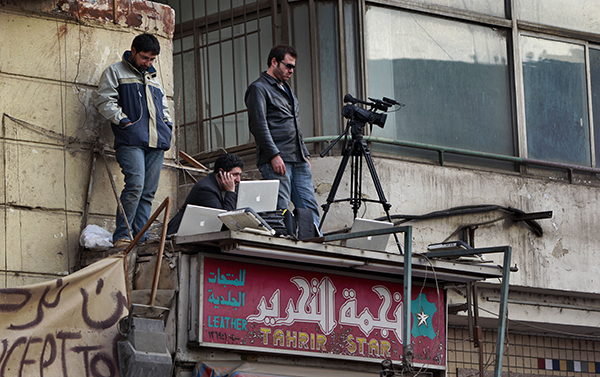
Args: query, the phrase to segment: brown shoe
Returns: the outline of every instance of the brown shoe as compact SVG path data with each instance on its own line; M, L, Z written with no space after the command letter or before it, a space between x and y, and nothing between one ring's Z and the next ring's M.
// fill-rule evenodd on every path
M131 242L131 240L127 238L123 238L118 240L113 243L113 247L116 248L128 246Z

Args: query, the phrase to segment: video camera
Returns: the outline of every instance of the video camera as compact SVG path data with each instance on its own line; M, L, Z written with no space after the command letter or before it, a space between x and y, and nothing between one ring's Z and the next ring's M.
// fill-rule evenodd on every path
M404 106L404 105L392 99L384 97L381 100L377 99L369 98L371 102L365 101L355 98L351 94L346 94L343 99L343 102L347 104L342 108L342 114L346 119L353 120L362 124L363 125L366 123L373 124L383 128L387 118L387 114L374 112L378 110L386 113L392 105ZM369 110L356 106L357 103L370 106Z

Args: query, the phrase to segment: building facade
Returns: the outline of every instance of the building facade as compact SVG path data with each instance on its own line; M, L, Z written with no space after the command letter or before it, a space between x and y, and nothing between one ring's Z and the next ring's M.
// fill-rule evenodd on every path
M341 161L339 144L324 158L317 157L345 128L347 120L341 115L344 93L364 100L392 98L406 106L390 106L384 127L364 126L376 169L394 219L414 226L415 252L425 251L430 243L460 239L476 247L512 245L516 270L511 276L505 372L529 375L585 375L598 373L600 309L598 275L599 267L594 259L600 240L596 235L599 188L598 175L600 38L599 9L590 1L483 0L305 1L212 1L165 0L177 12L173 53L176 103L180 104L180 149L199 156L220 147L253 154L243 97L246 88L266 67L266 56L274 43L294 44L299 54L292 84L300 102L303 133L314 156L312 163L319 204L325 204ZM466 312L458 310L449 314L448 375L469 375L479 368L480 359L467 326ZM484 365L488 371L496 337L495 328L499 296L497 282L489 282L477 288L483 333ZM347 202L333 203L323 227L326 231L352 225L353 214ZM533 227L511 215L513 208L528 214L552 211L551 218L539 218ZM360 208L360 217L378 218L385 215L377 201ZM451 306L465 302L465 286L447 290ZM363 196L380 200L365 167ZM348 171L335 198L351 196ZM497 264L503 259L496 255L485 257Z
M600 246L598 213L600 206L598 111L600 40L599 10L591 0L494 0L294 1L213 1L169 0L161 4L142 1L119 2L115 13L110 1L0 2L0 91L3 213L1 250L2 287L14 287L61 276L76 268L78 239L86 212L88 221L111 229L115 201L102 164L92 170L94 140L110 137L91 105L91 94L103 69L118 59L138 31L158 33L164 48L157 66L164 86L172 95L177 137L167 165L174 160L178 149L201 159L221 147L251 157L254 152L243 99L244 90L266 67L267 52L276 43L293 43L299 54L292 84L300 102L303 132L310 149L318 202L325 204L341 162L339 143L323 158L316 157L345 129L346 121L341 114L345 92L363 100L392 98L406 106L390 106L383 127L365 125L363 132L371 148L375 169L395 221L413 226L413 253L425 252L430 244L459 239L475 247L509 245L513 249L510 293L503 371L518 375L587 376L600 373L600 268L595 257ZM456 377L493 371L500 292L497 278L476 285L476 295L466 284L445 285L448 304L447 363L443 373ZM353 214L348 202L333 203L323 227L326 232L352 225ZM203 349L177 364L182 376L192 375L190 361L247 357ZM176 197L177 172L166 166L157 198ZM315 358L272 356L268 360L278 363L333 367L336 363ZM476 296L481 331L477 348L464 305ZM378 202L364 202L358 216L377 219L386 214ZM362 197L380 199L365 168ZM347 171L335 198L349 198L350 182ZM502 254L485 255L488 264L502 265ZM115 177L119 176L116 163L108 157ZM92 196L87 197L90 179L94 181ZM551 211L549 219L539 214Z

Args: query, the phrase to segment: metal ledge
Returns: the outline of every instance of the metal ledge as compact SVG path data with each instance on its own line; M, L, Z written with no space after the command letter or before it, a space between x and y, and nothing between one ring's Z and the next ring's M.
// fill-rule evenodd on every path
M249 256L260 258L341 268L346 268L356 272L365 271L398 276L404 274L404 256L397 253L392 253L357 249L330 244L323 242L312 242L296 241L280 237L266 236L244 232L230 231L225 231L175 238L177 245L185 245L187 252L211 252ZM412 277L417 278L430 278L434 276L440 281L462 283L502 277L503 271L500 266L485 264L478 264L456 261L434 260L414 252L412 258Z

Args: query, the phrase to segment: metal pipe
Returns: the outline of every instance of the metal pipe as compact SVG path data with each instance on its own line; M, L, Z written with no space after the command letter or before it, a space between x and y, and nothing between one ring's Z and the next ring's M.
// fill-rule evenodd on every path
M375 137L367 137L365 141L418 149L428 150L438 152L441 166L444 166L444 154L449 153L467 156L482 158L508 162L524 165L532 165L560 169L569 172L576 171L595 174L600 174L600 168L591 167L568 164L524 158L496 154L483 152L471 151L457 148L445 147L422 143L412 142ZM321 136L319 137L310 137L304 139L305 143L310 143L331 142L339 136Z
M404 234L404 293L403 328L403 332L402 336L403 344L403 368L406 372L412 368L413 352L411 342L411 337L412 311L411 306L412 294L412 249L411 245L412 241L412 227L406 227Z
M508 303L511 304L527 305L536 306L563 309L586 311L600 312L600 308L596 307L563 304L532 301L522 300L510 300L509 298ZM490 297L486 297L486 301L491 302L500 302L500 299Z
M171 206L171 201L170 197L165 198L166 206L164 216L163 225L161 234L159 251L157 256L157 260L153 282L150 301L149 305L154 306L158 285L159 278L162 259L166 237L168 220L170 212ZM157 209L157 214L160 213L161 208Z
M118 209L122 216L126 225L130 239L133 239L132 230L130 224L119 196L117 188L115 182L113 178L112 172L109 166L104 149L101 149L100 153L104 160L109 178L117 203Z
M114 24L118 24L117 15L117 0L113 0L113 22Z
M512 248L505 245L504 250L504 255L503 270L501 294L499 313L499 320L497 341L496 348L497 352L494 373L494 377L502 377L502 370L504 347L504 343L506 331L507 314L508 308L507 308L509 285L510 268Z
M152 293L151 295L150 306L153 306L156 293L156 288L158 284L158 280L166 236L167 224L167 219L170 213L171 201L171 197L166 197L165 199L149 219L133 240L123 252L125 259L125 267L127 279L128 279L127 272L127 255L139 241L143 236L150 226L166 206L165 217L165 221L163 224L159 252L155 269ZM130 298L129 284L127 281L127 297L128 305L131 305Z

